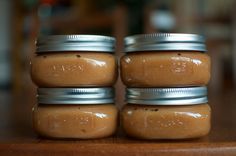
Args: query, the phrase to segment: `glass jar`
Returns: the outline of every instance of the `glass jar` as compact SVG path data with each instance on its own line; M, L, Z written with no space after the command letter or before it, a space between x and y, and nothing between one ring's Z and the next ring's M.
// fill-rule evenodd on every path
M210 75L210 57L206 53L205 39L201 36L193 34L148 34L146 35L138 35L127 37L125 39L125 49L126 55L123 56L120 61L121 69L121 78L124 84L129 87L164 87L203 86L209 83Z
M31 64L31 76L33 81L37 86L42 87L83 87L112 86L116 82L117 76L117 61L114 55L114 49L115 39L112 37L93 35L54 35L38 38L37 43L36 56L32 59Z
M68 138L89 139L106 137L111 135L115 133L117 125L117 121L118 111L114 104L114 97L113 88L38 88L38 104L34 106L33 111L33 125L36 132L41 136L52 138Z
M144 139L183 139L196 138L204 136L208 134L211 126L210 122L211 118L211 110L208 104L207 95L207 87L193 87L189 88L127 88L127 102L128 104L124 106L121 112L121 120L122 126L127 135L137 138Z

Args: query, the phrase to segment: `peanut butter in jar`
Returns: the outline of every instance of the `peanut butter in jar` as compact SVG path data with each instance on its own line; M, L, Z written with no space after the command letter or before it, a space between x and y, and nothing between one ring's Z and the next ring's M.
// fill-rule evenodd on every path
M121 78L124 84L128 87L172 87L195 86L202 86L207 85L210 79L210 67L211 63L210 58L206 53L205 40L202 36L191 34L151 34L147 35L138 35L127 37L125 39L125 50L126 54L122 57L120 61L121 69Z
M51 138L63 138L84 139L88 139L101 138L109 136L115 133L117 125L117 121L118 111L114 104L113 93L113 88L38 88L38 103L33 109L33 125L36 132L41 136Z
M141 139L186 139L203 137L209 133L211 125L211 111L210 107L207 102L206 87L193 87L189 88L127 88L127 105L125 105L121 112L121 120L122 126L126 134L129 136Z
M42 87L79 87L101 87L112 86L116 82L117 76L117 61L114 55L114 49L115 39L111 37L94 35L53 35L39 38L37 42L36 56L32 59L31 64L31 77L33 81L37 86Z

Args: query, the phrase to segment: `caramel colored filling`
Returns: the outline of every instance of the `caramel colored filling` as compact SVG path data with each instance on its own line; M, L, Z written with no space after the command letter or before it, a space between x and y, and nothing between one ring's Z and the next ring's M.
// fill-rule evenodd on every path
M138 52L136 53L129 53L121 58L121 77L124 84L129 87L162 87L185 86L200 86L205 85L209 82L210 76L210 57L206 54L198 52Z
M61 52L59 53L50 53L41 54L37 56L32 60L31 69L31 76L34 83L40 87L65 87L86 86L112 86L115 82L117 78L117 66L115 57L111 54L107 53L83 52Z
M109 105L104 105L41 105L33 107L33 122L34 128L39 135L52 138L77 138L84 139L95 138L99 138L106 137L112 135L116 131L117 123L117 119L118 111L114 105Z
M121 113L121 118L123 126L124 131L130 136L138 138L147 139L182 139L195 138L207 135L210 130L210 122L211 112L210 108L208 104L193 105L183 106L153 106L135 105L126 105L123 109Z

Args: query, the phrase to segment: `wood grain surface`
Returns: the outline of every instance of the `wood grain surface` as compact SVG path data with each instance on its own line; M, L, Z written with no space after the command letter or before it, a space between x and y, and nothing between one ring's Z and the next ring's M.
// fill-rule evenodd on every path
M32 155L37 156L62 156L66 155L75 156L77 155L82 156L96 155L97 156L104 155L111 156L150 156L154 155L169 156L203 156L207 155L218 156L236 156L236 91L232 90L227 90L220 93L210 93L209 98L209 103L212 108L212 128L210 134L207 136L199 139L189 140L179 140L175 141L171 140L158 140L152 141L142 140L138 140L126 137L120 128L117 132L116 135L108 138L92 140L50 140L45 138L41 138L36 135L32 128L31 117L31 108L36 103L35 96L35 91L26 91L22 91L22 94L17 96L13 96L9 93L4 92L0 94L0 156L28 156Z

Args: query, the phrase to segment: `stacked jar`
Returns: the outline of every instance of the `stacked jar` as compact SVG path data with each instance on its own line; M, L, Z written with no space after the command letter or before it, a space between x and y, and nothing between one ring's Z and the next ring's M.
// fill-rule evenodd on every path
M116 108L114 104L114 91L113 86L117 78L117 61L114 55L114 51L115 39L107 36L91 35L52 35L38 38L36 45L36 54L31 63L31 77L34 83L38 86L37 95L38 102L33 109L33 124L34 128L39 135L52 138L76 138L85 139L106 137L111 135L116 131L118 110Z
M121 78L123 82L127 87L126 92L126 99L127 103L123 108L121 114L121 120L124 130L129 136L144 139L181 139L196 138L204 136L208 134L210 130L210 126L211 110L208 104L207 91L207 87L210 77L210 59L206 53L205 39L201 36L193 34L149 34L145 35L140 35L130 36L125 38L125 54L121 59L120 63L121 67Z

